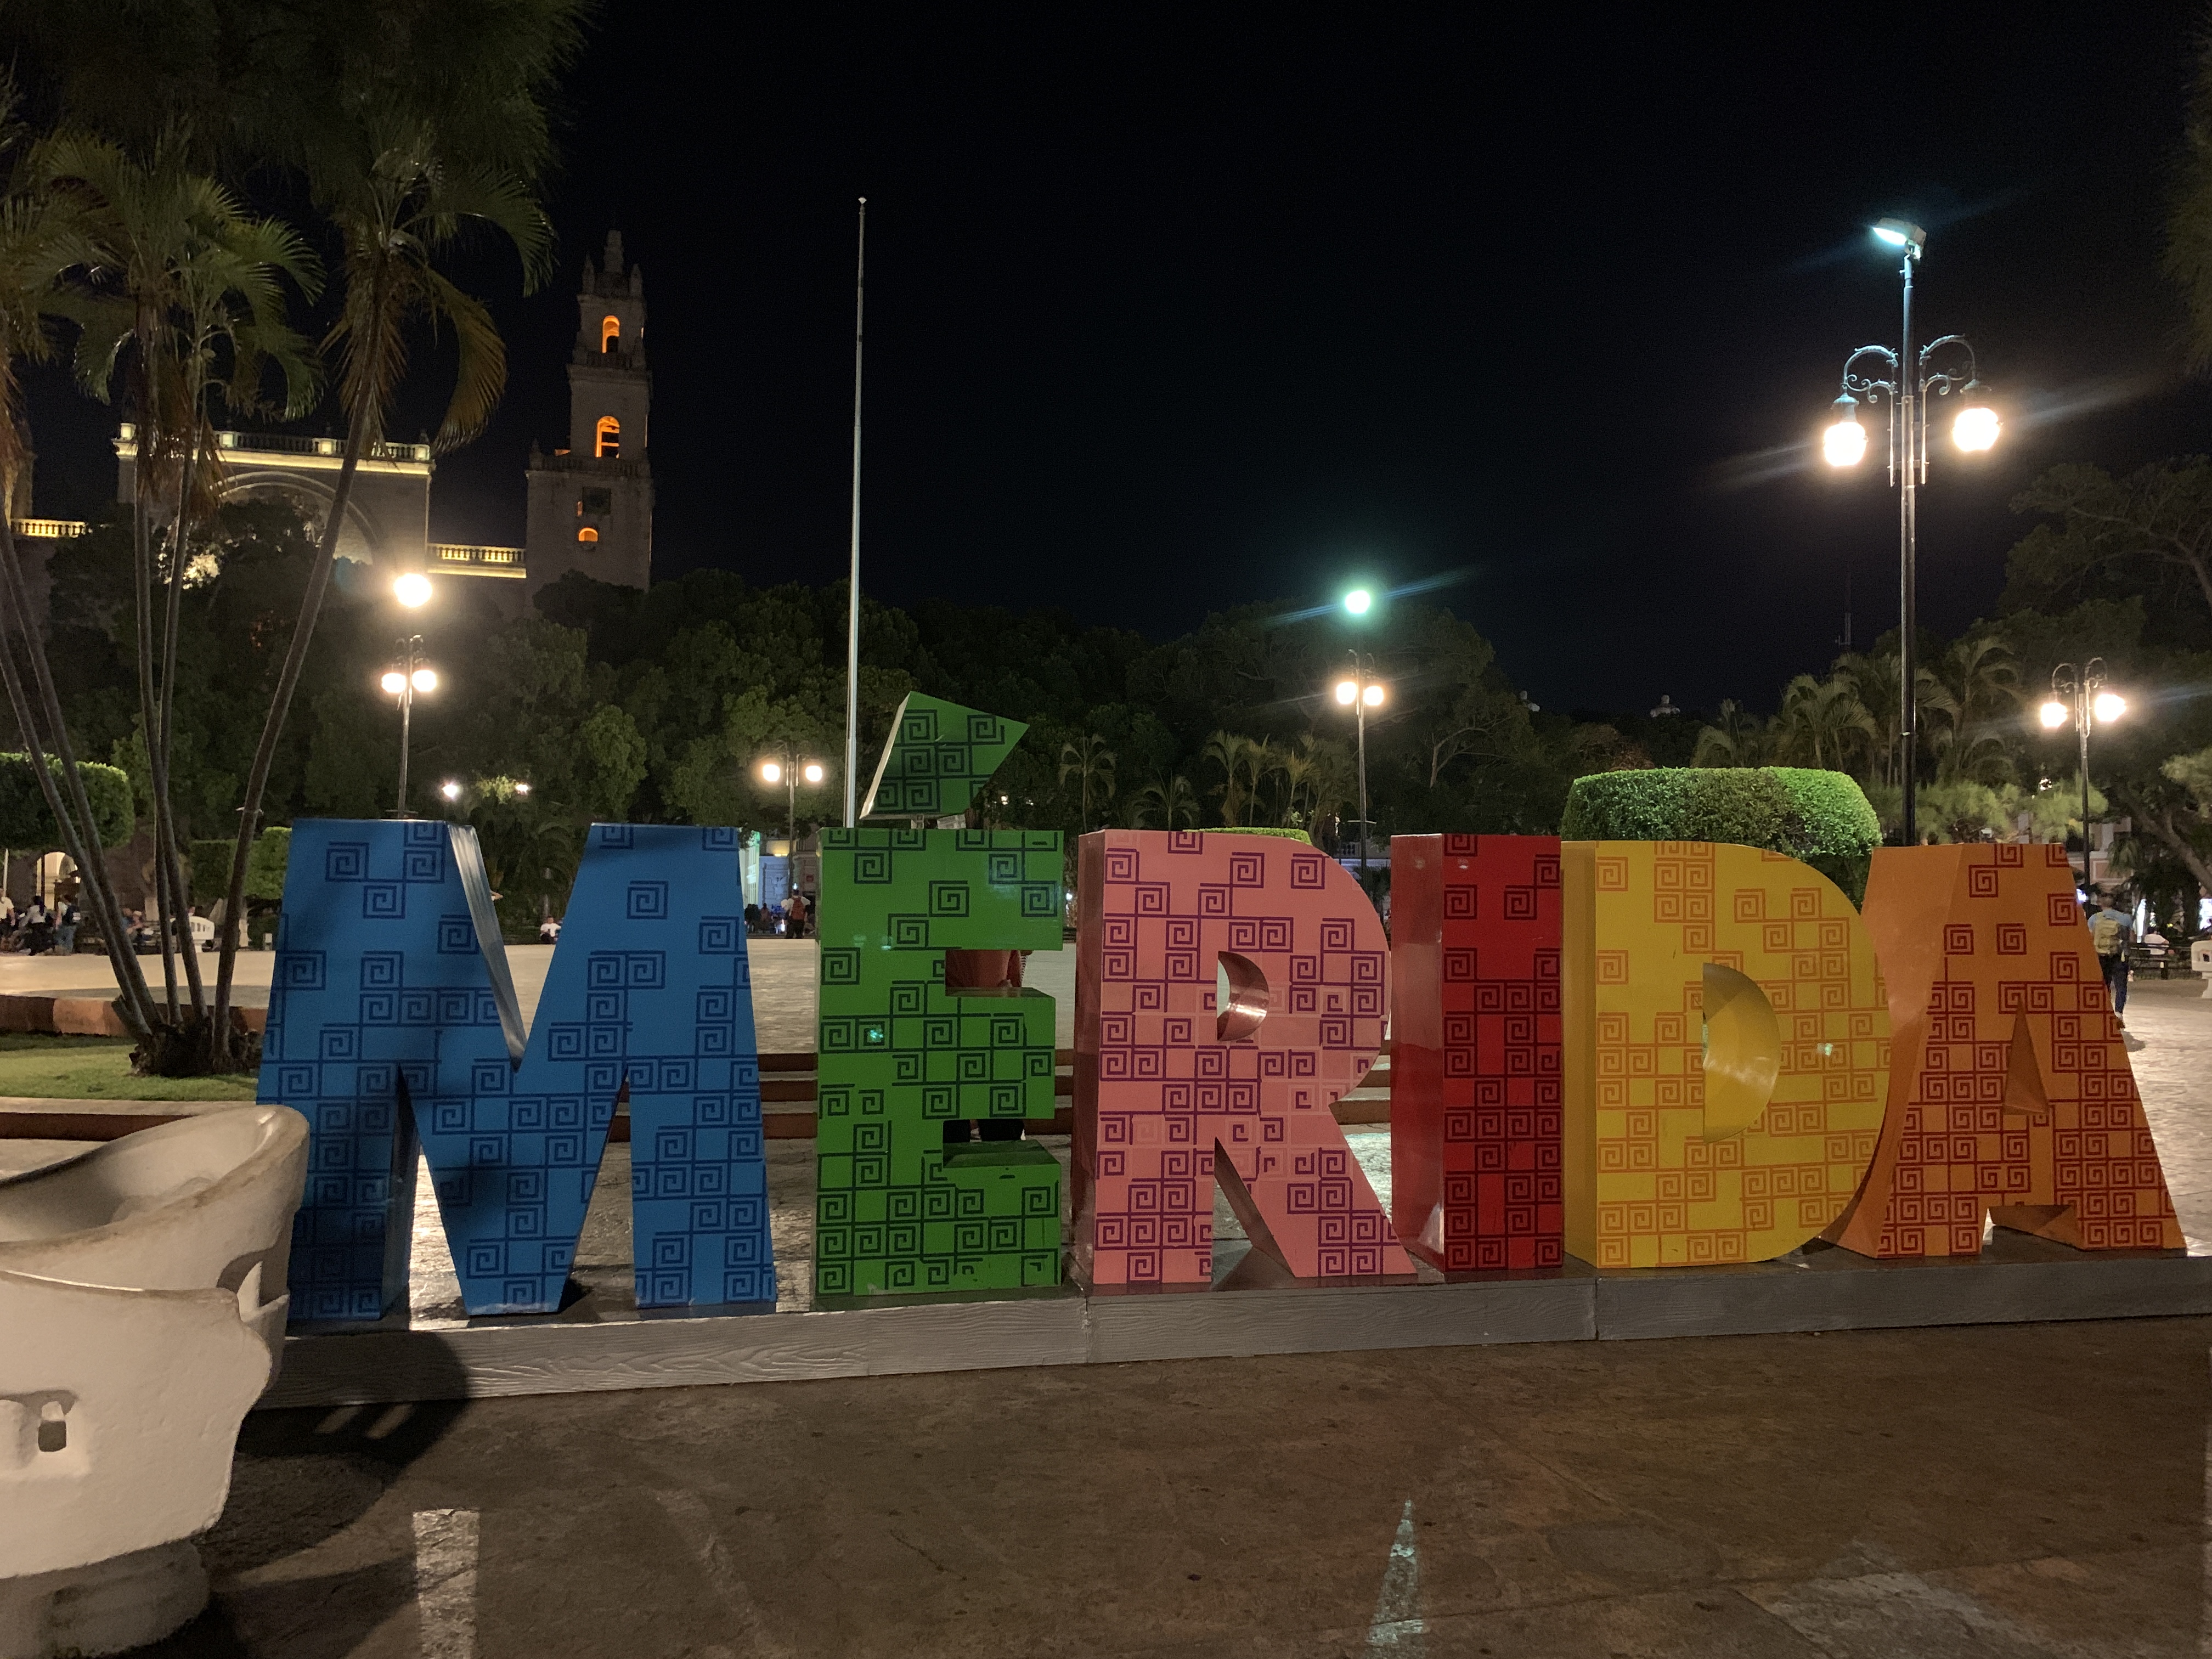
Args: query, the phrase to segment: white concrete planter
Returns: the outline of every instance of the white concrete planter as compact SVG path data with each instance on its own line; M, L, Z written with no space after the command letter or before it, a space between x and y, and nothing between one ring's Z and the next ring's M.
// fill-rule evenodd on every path
M240 1421L272 1378L283 1338L290 1224L303 1190L308 1140L306 1120L287 1108L254 1105L208 1114L127 1136L71 1160L0 1182L0 1659L113 1654L159 1639L193 1617L207 1601L207 1582L191 1540L222 1514Z

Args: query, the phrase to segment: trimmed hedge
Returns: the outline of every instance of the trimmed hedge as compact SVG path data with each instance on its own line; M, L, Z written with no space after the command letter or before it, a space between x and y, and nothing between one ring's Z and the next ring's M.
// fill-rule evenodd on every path
M60 830L46 803L27 754L0 752L0 846L24 854L43 854L61 848ZM94 763L79 763L79 771L94 818L94 830L101 848L114 848L127 842L136 831L134 790L129 775L119 768ZM59 785L64 769L50 756L47 763Z
M273 826L261 831L249 852L245 896L249 900L281 902L288 860L290 829ZM234 845L230 840L196 839L189 843L186 878L195 902L205 907L226 897Z
M1237 834L1266 836L1292 839L1311 845L1310 836L1306 830L1289 828L1252 826L1218 826L1206 829L1203 834Z
M1562 823L1562 837L1577 840L1700 841L1744 845L1790 854L1827 876L1857 904L1862 902L1872 853L1881 839L1879 821L1859 785L1845 774L1808 769L1770 767L1752 769L1681 768L1610 772L1578 778L1571 786Z

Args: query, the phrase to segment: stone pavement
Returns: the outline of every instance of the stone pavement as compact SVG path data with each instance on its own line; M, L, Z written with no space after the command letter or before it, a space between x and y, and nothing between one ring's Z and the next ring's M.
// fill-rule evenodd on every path
M2212 1245L2212 1002L2203 999L2204 981L2136 977L2132 986L2124 1024L2145 1045L2130 1056L2185 1235Z
M2209 1320L1370 1352L900 1377L260 1414L247 1421L228 1510L204 1546L217 1589L215 1608L156 1654L303 1659L753 1659L753 1656L1173 1656L1626 1659L2128 1659L2198 1654L2212 1635L2205 1611Z

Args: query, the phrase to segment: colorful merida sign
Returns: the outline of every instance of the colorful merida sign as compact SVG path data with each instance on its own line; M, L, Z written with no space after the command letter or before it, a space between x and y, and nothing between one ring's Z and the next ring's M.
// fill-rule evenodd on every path
M2181 1236L2059 848L1968 846L1878 852L1863 916L1826 878L1788 858L1740 847L1512 837L1397 837L1392 939L1346 871L1295 841L1209 833L1107 830L1080 842L1072 1262L1092 1290L1209 1284L1217 1181L1258 1245L1306 1279L1406 1276L1417 1254L1448 1273L1559 1267L1570 1254L1604 1271L1771 1260L1820 1237L1872 1256L1975 1253L1984 1216L2090 1250L2179 1248ZM447 823L305 822L295 828L260 1093L310 1117L313 1164L291 1261L296 1318L371 1321L404 1300L416 1145L427 1161L471 1313L547 1312L558 1305L617 1102L630 1113L637 1304L739 1312L772 1308L776 1292L736 838L730 830L599 825L592 832L533 1027L524 1031L471 830ZM949 1121L1039 1121L1053 1113L1054 1005L1035 990L947 988L945 952L1060 949L1063 845L1057 833L872 827L823 832L816 1291L825 1297L1048 1287L1061 1276L1060 1164L1034 1139L947 1143ZM901 817L950 816L972 798L1024 728L919 697L907 705L871 795ZM1392 1031L1392 1213L1383 1212L1330 1112L1380 1054Z

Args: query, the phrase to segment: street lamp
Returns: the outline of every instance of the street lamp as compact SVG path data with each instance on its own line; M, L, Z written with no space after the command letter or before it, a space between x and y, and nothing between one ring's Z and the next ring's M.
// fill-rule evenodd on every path
M2105 690L2105 659L2097 656L2079 667L2070 663L2062 663L2053 670L2051 698L2039 706L2039 718L2045 729L2054 732L2072 720L2077 731L2081 782L2084 887L2091 882L2090 795L2088 758L2090 733L2095 724L2113 722L2126 712L2126 702L2120 695Z
M827 775L823 764L816 761L801 761L787 754L783 759L767 758L759 763L758 773L763 781L771 786L782 783L787 789L787 838L795 846L795 792L801 777L808 786L819 786Z
M1354 709L1358 735L1358 783L1359 804L1359 870L1364 884L1368 868L1369 823L1364 745L1364 726L1367 710L1382 707L1388 693L1385 684L1373 678L1372 659L1353 651L1350 655L1352 665L1350 676L1337 682L1334 691L1338 703Z
M401 574L393 582L393 592L398 603L408 609L417 609L428 602L432 595L431 585L427 576L418 572L410 572Z
M407 793L411 730L411 708L416 695L434 692L440 681L436 671L421 661L422 636L411 635L398 642L402 662L382 676L380 683L383 691L398 698L401 714L401 747L396 817L408 817Z
M1364 617L1370 612L1373 605L1373 596L1370 590L1360 586L1346 592L1342 601L1345 611L1352 617Z
M1924 251L1925 231L1904 219L1883 219L1869 228L1878 242L1901 253L1902 341L1899 350L1879 345L1862 347L1847 359L1831 423L1823 434L1823 457L1832 467L1852 467L1863 459L1869 443L1858 416L1861 404L1886 399L1888 410L1887 458L1889 483L1899 490L1900 638L1900 727L1903 836L1907 845L1917 844L1917 494L1928 475L1927 398L1959 389L1960 407L1953 424L1953 441L1963 453L1985 453L1996 445L2002 424L1977 377L1973 349L1963 336L1947 335L1915 351L1912 330L1913 272ZM1945 350L1964 355L1964 371L1931 368L1931 359ZM1886 364L1889 378L1877 378Z

